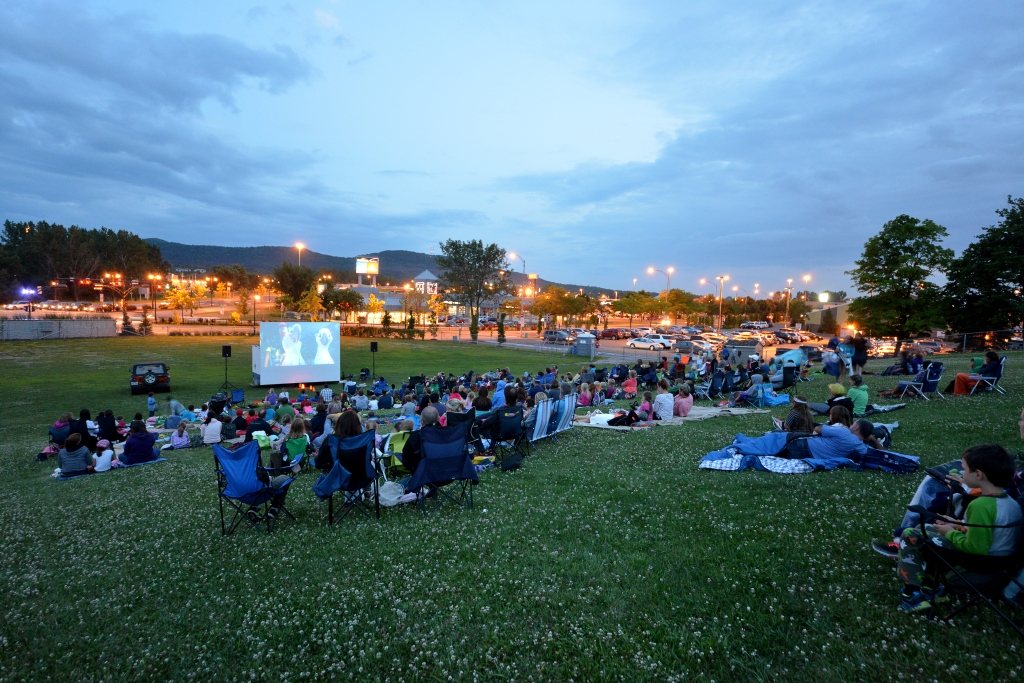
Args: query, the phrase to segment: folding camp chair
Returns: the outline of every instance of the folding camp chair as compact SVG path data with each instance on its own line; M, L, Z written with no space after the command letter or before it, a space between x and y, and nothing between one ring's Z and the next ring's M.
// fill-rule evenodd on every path
M982 604L994 612L1023 639L1024 631L997 603L1004 589L1012 582L1019 588L1024 588L1021 580L1024 575L1024 540L1019 536L1014 553L1008 556L977 556L967 568L959 566L957 561L951 560L943 553L933 548L930 543L925 543L927 561L941 566L944 587L951 593L963 595L965 599L951 611L943 615L936 614L933 606L928 617L948 622L974 605ZM932 522L938 515L923 506L908 506L909 511L919 515L921 532L927 539L926 523ZM1022 527L1024 520L1008 525L973 525L958 521L958 526L994 529L1001 528Z
M506 471L519 467L529 445L525 441L525 431L523 425L523 410L522 405L507 406L500 409L497 413L497 423L492 444L496 459L500 464L502 469Z
M385 436L380 448L380 455L378 459L378 464L383 468L385 477L394 477L396 471L400 470L404 471L404 466L401 456L404 447L412 432L408 431L393 432Z
M230 401L231 405L236 405L244 403L245 398L244 394L244 390L240 389L233 389L231 392Z
M976 380L971 389L970 395L974 395L981 387L986 391L996 391L1002 394L1006 393L1004 389L998 385L1001 378L1005 367L1006 360L1006 356L1002 356L1000 360L999 368L994 376L971 375L970 378Z
M554 433L557 434L567 430L573 426L578 399L578 394L573 393L564 397L560 400L561 406L559 410L559 419Z
M903 392L900 395L900 399L910 391L912 396L917 395L929 401L928 394L936 395L944 400L946 400L939 387L944 369L943 362L931 361L922 372L923 376L919 373L914 379L905 383L901 382L904 386Z
M463 422L468 423L469 427L468 440L472 442L480 437L479 430L476 421L477 414L475 409L471 409L467 412L463 413L457 413L449 411L445 413L445 418L447 426L453 426Z
M380 512L378 484L374 454L376 433L372 429L355 436L344 438L332 435L326 440L333 460L333 465L330 471L318 477L312 488L317 497L328 502L328 523L333 526L334 518L334 493L344 494L345 502L340 519L344 519L351 510L357 508L366 515L371 514L362 494L368 489L372 492L375 514L379 518Z
M529 437L529 444L530 446L548 436L548 428L550 423L551 417L556 401L550 399L537 402L534 408L536 412L534 427Z
M275 485L268 482L277 476L290 474L292 468L265 468L261 466L259 445L255 442L247 442L233 451L218 444L213 446L218 482L218 494L222 534L229 535L235 531L243 519L254 528L259 528L260 522L265 520L268 532L272 531L273 520L267 513L273 498L285 494L295 477L291 476ZM226 502L234 512L231 521L226 523L224 506ZM282 505L278 505L280 512L293 519L293 515ZM265 475L266 481L261 480L260 474Z
M419 491L417 502L422 513L428 513L428 501L433 500L433 509L439 508L445 499L463 507L471 508L473 504L473 485L478 483L478 477L467 448L468 443L469 423L461 422L442 429L434 428L423 429L420 433L422 453L423 457L407 486L407 490Z

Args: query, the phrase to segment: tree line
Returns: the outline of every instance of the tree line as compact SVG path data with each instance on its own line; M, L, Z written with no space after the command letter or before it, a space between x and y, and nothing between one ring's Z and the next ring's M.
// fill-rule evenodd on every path
M850 317L863 329L876 336L893 336L901 340L935 329L947 329L957 332L975 332L1011 329L1021 324L1024 313L1024 199L1007 196L1007 206L994 211L1001 220L987 228L957 258L952 250L941 245L948 234L947 229L931 220L901 215L887 222L878 233L867 241L862 254L849 274L862 295L850 304Z

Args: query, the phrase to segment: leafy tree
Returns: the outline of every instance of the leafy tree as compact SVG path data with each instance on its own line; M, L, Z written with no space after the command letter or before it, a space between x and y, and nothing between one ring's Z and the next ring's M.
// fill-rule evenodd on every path
M321 300L326 312L331 315L336 311L340 312L346 318L353 312L360 310L363 306L363 298L357 291L350 289L336 289L328 286L321 295Z
M242 320L250 314L249 305L252 294L250 290L243 288L235 291L237 296L235 310L240 320Z
M696 295L687 291L678 289L673 289L658 296L664 302L666 309L671 315L674 321L679 317L683 317L688 320L690 315L698 311L700 307L696 302Z
M383 299L378 299L372 292L366 305L367 312L370 314L375 314L383 312L385 307L385 303Z
M226 283L231 283L232 289L237 290L243 289L248 290L254 289L260 283L260 277L258 274L248 271L245 267L235 264L229 265L219 265L210 269L210 273L213 277L217 277L220 283L218 287L218 295L220 295L220 286L226 287Z
M310 314L312 320L318 320L325 309L319 294L314 286L305 292L297 303L297 311Z
M298 302L309 289L314 286L316 278L314 272L309 268L288 263L283 263L273 271L273 276L277 282L277 287L281 293L294 302Z
M632 327L633 319L636 316L641 316L649 314L655 307L656 301L652 295L643 291L637 292L630 292L624 295L617 303L617 310L629 318L629 326Z
M949 234L945 228L928 219L922 220L906 215L900 215L885 224L880 232L866 242L862 256L855 263L856 267L848 273L859 290L869 294L850 303L850 316L874 335L896 336L900 341L912 334L943 325L938 287L927 279L932 275L946 273L954 252L941 246L941 240Z
M502 312L498 315L497 328L497 342L500 344L504 344L506 340L505 327L505 323L506 313Z
M390 311L385 311L382 320L382 330L385 337L389 336L391 332L392 324L392 319Z
M198 302L198 296L190 289L186 287L176 287L167 291L165 295L165 299L170 307L180 310L180 316L183 320L185 309L194 309Z
M443 287L467 307L471 317L470 326L471 338L475 341L478 336L478 319L481 303L486 297L512 290L504 273L508 268L505 250L495 244L484 245L481 240L461 241L449 239L439 245L443 254L435 258L441 270L440 278Z
M959 258L954 260L948 272L948 281L943 290L944 313L952 328L958 331L977 331L1003 329L1018 325L1024 315L1022 310L1024 286L1024 198L1007 197L1009 207L995 211L1003 219L996 225L985 228L977 240L967 247Z

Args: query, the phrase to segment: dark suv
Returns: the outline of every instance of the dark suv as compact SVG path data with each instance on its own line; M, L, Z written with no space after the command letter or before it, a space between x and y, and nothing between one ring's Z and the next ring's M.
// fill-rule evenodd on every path
M133 365L131 370L130 389L132 394L160 391L170 392L171 388L168 365L161 362L151 362L149 363L141 363Z

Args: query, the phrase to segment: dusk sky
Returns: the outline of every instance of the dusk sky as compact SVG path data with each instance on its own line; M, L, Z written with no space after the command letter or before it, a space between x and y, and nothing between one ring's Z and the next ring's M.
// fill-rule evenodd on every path
M438 253L440 240L481 238L524 256L527 270L550 280L618 288L664 289L665 277L645 269L675 267L671 285L706 294L698 279L727 273L743 295L758 281L763 294L809 272L812 289L852 289L846 274L869 237L900 213L931 219L949 228L947 245L959 253L1024 186L1024 5L1018 2L565 2L254 2L177 0L170 2L4 0L0 5L0 202L4 218L112 228L185 243L243 246L305 243L310 250L342 257L396 248Z

